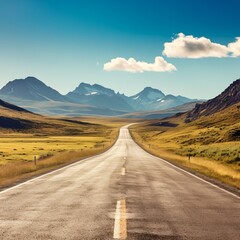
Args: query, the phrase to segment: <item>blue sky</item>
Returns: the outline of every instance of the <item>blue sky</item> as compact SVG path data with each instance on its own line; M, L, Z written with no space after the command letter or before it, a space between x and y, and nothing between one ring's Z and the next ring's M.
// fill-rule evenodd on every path
M190 0L140 0L108 0L102 1L98 0L0 0L0 88L12 79L34 76L64 94L74 89L80 82L97 83L129 95L134 94L147 86L158 88L164 92L195 98L211 98L217 95L236 79L240 77L240 59L238 55L232 58L232 52L228 53L224 52L229 43L234 43L240 35L240 20L239 15L240 1L236 0L221 1L211 0L194 1ZM182 40L191 39L188 41L205 41L210 40L210 44L218 44L216 54L220 54L218 50L225 56L212 57L211 53L205 50L201 53L191 46L184 54L177 44L172 44L173 40L180 39L178 33L184 33ZM104 64L111 63L113 59L122 58L124 63L129 64L128 59L133 57L139 67L138 61L146 62L142 72L133 72L110 65L110 71L104 70ZM151 71L151 64L157 56L162 58L168 63L173 65L177 70L161 71ZM165 43L170 43L168 54L163 54Z

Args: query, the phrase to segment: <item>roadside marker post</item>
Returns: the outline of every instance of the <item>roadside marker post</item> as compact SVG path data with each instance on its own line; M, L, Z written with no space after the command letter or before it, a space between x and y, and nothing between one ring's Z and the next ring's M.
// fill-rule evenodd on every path
M34 165L37 165L37 159L35 155L34 158Z

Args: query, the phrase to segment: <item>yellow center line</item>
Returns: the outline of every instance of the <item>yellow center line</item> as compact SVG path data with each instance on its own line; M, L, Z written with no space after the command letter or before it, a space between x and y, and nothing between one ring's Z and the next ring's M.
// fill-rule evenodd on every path
M126 173L126 171L125 167L122 167L122 171L121 174L123 177Z
M126 201L127 200L123 199L119 201L117 201L115 216L114 232L113 237L115 239L126 239L127 237L127 228L126 211Z

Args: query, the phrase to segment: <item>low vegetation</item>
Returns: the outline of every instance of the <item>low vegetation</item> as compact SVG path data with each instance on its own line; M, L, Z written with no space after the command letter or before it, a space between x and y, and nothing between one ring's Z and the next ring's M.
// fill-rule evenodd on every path
M142 124L135 125L131 127L131 133L137 143L150 152L165 159L195 170L208 176L213 177L223 182L238 188L240 188L240 123L239 105L235 105L231 107L208 117L199 118L198 120L188 123L184 122L185 116L184 114L160 121L149 121Z
M69 118L58 119L54 118L46 118L35 116L29 119L34 122L34 126L30 128L24 128L19 130L4 128L0 129L0 186L4 187L12 184L18 182L71 163L90 156L98 154L106 150L112 146L118 136L119 128L126 123L118 119L96 118L86 118L82 119L76 118L69 119Z

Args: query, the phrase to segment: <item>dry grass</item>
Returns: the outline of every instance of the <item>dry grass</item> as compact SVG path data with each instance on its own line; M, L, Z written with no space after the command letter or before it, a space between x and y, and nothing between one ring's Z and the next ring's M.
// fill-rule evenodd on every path
M179 117L171 118L160 121L150 121L146 123L137 125L131 127L132 134L137 143L150 152L169 161L174 161L186 167L193 169L206 175L217 179L223 182L238 188L240 188L240 142L231 136L232 133L238 131L240 128L239 117L239 110L231 106L228 110L210 117L200 119L194 122L186 124L183 121L184 115ZM171 123L178 124L177 126L167 126L166 121ZM191 156L189 162L189 155Z
M86 157L92 156L102 152L111 147L117 138L120 127L126 124L125 121L121 121L118 119L99 119L95 118L95 122L91 121L92 119L83 118L71 119L48 118L40 116L31 116L31 120L38 123L37 127L22 130L0 129L0 187L4 187L12 184L49 171L82 159ZM37 165L34 164L34 156L37 156Z
M45 137L24 136L18 137L16 136L0 138L0 165L11 163L15 163L20 161L24 162L29 161L33 161L35 155L38 158L42 158L45 156L50 156L68 151L80 150L84 151L99 148L104 148L109 146L113 142L114 138L107 134L106 137L100 136L53 136ZM115 137L116 133L113 133Z
M106 148L102 149L103 148L95 148L97 149L82 151L69 151L64 153L60 153L53 156L47 157L44 159L38 160L35 166L34 161L28 162L21 162L6 164L1 166L0 171L0 187L4 187L15 182L21 181L40 174L45 173L56 168L67 165L80 160L86 157L92 156L100 153L106 150Z

